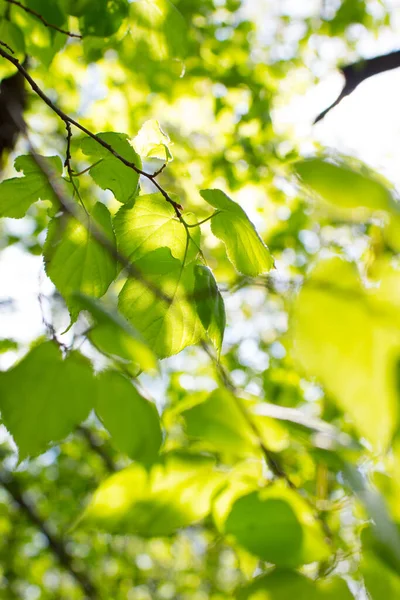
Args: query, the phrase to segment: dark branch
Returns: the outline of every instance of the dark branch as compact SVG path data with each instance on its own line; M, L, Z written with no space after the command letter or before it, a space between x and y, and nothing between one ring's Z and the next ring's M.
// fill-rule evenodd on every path
M43 16L34 10L24 5L17 0L4 0L9 3L17 6L26 12L30 14L41 21L47 28L50 28L70 37L75 38L82 39L82 36L79 34L72 33L57 26L48 22Z
M101 458L105 465L108 471L112 473L118 471L117 467L110 456L105 450L99 437L86 426L80 425L78 427L78 431L84 438L87 442L91 449Z
M17 479L9 472L2 471L0 474L0 483L7 491L21 510L28 518L41 532L46 538L50 548L59 563L75 580L84 592L85 597L94 600L98 599L99 595L94 585L88 576L76 563L73 557L68 551L66 547L66 541L57 536L47 522L42 519L31 499L23 492Z
M342 99L350 94L364 81L370 77L400 67L400 50L369 59L359 61L355 63L345 66L340 69L345 78L345 84L338 98L326 109L316 117L314 124L321 120L336 106L340 103Z

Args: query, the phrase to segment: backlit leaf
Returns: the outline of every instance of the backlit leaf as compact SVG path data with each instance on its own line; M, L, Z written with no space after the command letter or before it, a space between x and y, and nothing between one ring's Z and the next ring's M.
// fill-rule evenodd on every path
M137 261L148 253L163 247L168 247L173 257L182 262L186 256L185 265L195 259L199 251L200 239L200 227L191 228L190 233L194 241L189 243L186 230L177 217L173 206L167 202L161 193L137 196L132 207L124 206L119 210L114 219L114 225L118 246L121 253L132 261ZM190 213L184 217L190 223Z
M187 346L197 343L204 336L204 331L196 312L193 300L194 286L194 276L193 265L184 266L173 256L168 248L161 248L145 255L133 265L142 272L144 280L129 278L125 284L119 296L119 308L121 312L138 330L160 358L166 357L177 353ZM151 284L164 295L157 295L154 290L147 286L146 282Z
M269 271L273 265L273 260L267 247L263 242L243 209L220 190L216 189L201 190L202 197L219 212L211 219L211 229L215 236L222 240L226 247L228 257L239 272L249 276L256 276Z
M145 158L158 158L166 162L172 160L172 155L169 148L171 142L169 138L162 130L158 121L153 119L152 119L145 122L134 139L133 144L138 154Z
M90 296L99 297L105 293L116 275L116 263L109 251L94 239L91 229L95 227L109 240L111 244L115 244L109 211L102 203L98 202L93 209L91 215L81 212L81 221L64 214L55 218L50 222L44 252L46 272L66 301L73 318L79 313L79 307L73 297L74 293L81 292Z

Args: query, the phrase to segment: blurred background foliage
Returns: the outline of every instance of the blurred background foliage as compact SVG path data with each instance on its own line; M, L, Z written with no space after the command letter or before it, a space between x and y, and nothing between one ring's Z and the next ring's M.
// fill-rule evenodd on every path
M228 318L221 363L238 391L259 410L255 417L269 451L278 455L293 488L263 487L276 476L263 462L251 429L247 432L238 415L229 423L210 423L217 414L229 414L230 393L221 394L216 405L199 404L216 388L218 366L197 346L162 362L158 375L140 375L140 385L155 399L165 433L163 452L198 450L214 457L225 486L213 505L201 513L201 495L210 476L198 474L198 487L186 491L201 520L193 525L149 538L123 519L116 533L98 531L105 516L91 503L94 528L73 527L92 494L109 475L131 464L93 414L74 434L39 457L18 464L14 443L3 427L0 481L0 598L12 600L103 598L117 600L219 600L238 597L256 600L365 598L393 600L400 596L398 527L399 514L398 382L388 365L398 361L398 219L395 193L386 181L331 150L338 172L330 172L333 162L296 162L323 149L316 144L301 144L291 132L275 127L274 114L296 94L304 92L338 65L362 57L362 43L391 31L399 8L379 0L242 0L25 0L22 4L42 15L48 22L83 36L82 41L53 30L15 3L1 0L0 39L12 46L21 60L29 56L29 73L59 106L94 132L119 131L134 139L145 122L155 118L167 136L153 157L144 157L144 167L151 172L173 155L159 181L201 220L211 213L198 191L202 188L222 188L245 209L274 256L275 268L270 274L252 279L237 274L206 223L203 229L203 252L223 292ZM54 287L41 281L41 331L33 332L22 318L20 328L0 341L3 370L22 357L37 336L66 330L69 314ZM33 204L19 227L10 218L1 221L1 247L18 247L14 260L40 260L49 219L47 203ZM42 154L65 156L66 127L30 89L25 116L33 142ZM106 360L85 341L86 320L83 316L66 336L67 343L80 348L100 369ZM110 191L99 190L88 177L79 177L79 189L89 206L101 199L114 214L119 206ZM150 536L152 523L172 519L175 501L143 500ZM83 172L90 164L78 132L72 137L73 169ZM19 312L5 286L1 300L2 322ZM15 176L12 159L27 150L23 138L4 165L3 177ZM13 66L1 60L0 77L13 75ZM284 498L290 526L285 523L278 504ZM356 476L361 473L375 484L373 492ZM112 299L122 286L121 278L107 293ZM303 279L318 260L323 259L303 286ZM143 192L154 192L151 182L141 181ZM274 414L270 406L298 411ZM144 516L136 505L137 523ZM383 282L377 292L373 281ZM358 465L356 474L347 465Z

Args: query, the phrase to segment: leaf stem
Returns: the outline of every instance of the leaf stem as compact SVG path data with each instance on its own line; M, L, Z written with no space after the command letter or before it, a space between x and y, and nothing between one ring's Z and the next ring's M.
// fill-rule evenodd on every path
M198 222L194 224L187 224L186 222L186 226L189 228L197 227L200 226L210 220L218 214L219 214L223 211L218 210L211 215L201 221Z

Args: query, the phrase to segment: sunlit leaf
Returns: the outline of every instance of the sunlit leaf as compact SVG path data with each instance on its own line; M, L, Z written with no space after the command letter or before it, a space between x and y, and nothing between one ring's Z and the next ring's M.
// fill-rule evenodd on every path
M355 214L353 209L364 208L370 211L391 211L395 209L395 205L392 193L372 171L351 166L343 162L334 163L322 158L312 158L295 163L294 168L300 180L308 190L314 193L321 199L341 209L348 209Z
M81 292L90 296L99 297L105 293L116 275L116 263L109 250L94 239L92 231L94 227L108 239L111 244L115 244L114 235L111 224L111 219L108 209L99 201L93 208L91 215L81 212L81 222L64 214L55 218L50 222L44 252L46 272L66 301L72 316L75 317L79 311L78 305L72 296L77 292Z
M98 391L95 408L96 412L109 432L116 446L134 460L145 462L150 462L156 458L162 441L162 436L159 418L155 405L140 395L136 389L127 378L115 371L108 370L100 374L98 378Z
M93 165L89 172L95 183L103 189L109 189L114 195L117 200L122 203L128 203L134 199L138 191L139 174L132 168L125 165L109 151L92 138L87 137L82 140L80 144L83 153L88 156L89 160ZM101 139L112 147L118 154L141 170L141 160L130 143L127 134L109 132L97 134Z
M201 190L201 195L210 205L217 209L218 213L211 219L211 229L215 236L222 240L226 247L228 256L238 271L249 276L256 276L270 270L273 265L273 261L268 249L259 236L254 226L248 218L245 212L238 204L234 202L219 189L212 190Z
M97 490L82 517L83 524L110 532L121 533L135 533L145 537L172 535L178 529L199 521L209 514L212 498L225 479L215 469L213 460L205 457L181 454L169 454L161 461L153 465L149 471L139 464L135 464L108 478Z
M191 228L190 232L193 242L188 240L186 229L177 217L173 206L167 202L161 193L138 196L135 200L133 207L122 206L114 218L114 225L118 246L121 253L132 261L137 261L148 253L163 247L169 248L173 257L181 261L186 257L185 265L195 259L199 251L200 239L200 227ZM190 213L184 217L190 223Z
M321 526L315 519L309 506L303 498L295 491L287 488L279 482L271 485L262 490L251 492L235 501L225 523L224 529L226 534L232 535L236 542L258 557L279 566L290 567L325 559L330 555L330 549L325 540Z
M377 447L386 447L397 425L398 411L397 379L395 362L399 352L399 331L400 323L396 322L396 298L393 291L400 281L400 272L389 266L378 279L380 286L364 287L359 279L355 266L339 259L335 258L319 263L303 287L295 303L292 319L292 329L295 358L309 375L317 377L341 408L350 416L355 427L360 434L366 437Z
M158 158L166 162L172 160L172 155L169 147L171 143L170 139L162 130L158 121L153 119L145 122L134 139L133 144L138 154L145 158Z
M129 278L125 284L119 296L119 308L121 312L138 330L160 358L166 357L177 353L187 346L197 343L204 336L204 331L196 312L193 300L194 284L194 277L193 264L183 267L181 263L173 257L168 248L162 248L146 255L133 265L143 274L143 280ZM155 293L154 288L160 290L159 294ZM148 286L152 284L153 289Z
M18 445L20 461L29 456L35 456L45 451L51 442L58 442L70 433L81 422L87 417L93 405L96 391L95 382L89 361L77 352L72 352L63 360L59 349L54 342L46 342L32 349L14 368L0 374L0 408L3 421Z
M0 183L0 216L4 217L21 218L25 215L29 207L35 202L39 200L50 200L58 204L58 201L48 181L47 177L36 163L32 156L27 155L16 158L14 165L16 170L24 173L24 177L17 177L5 180ZM42 157L51 171L61 179L62 167L61 159L57 156L50 157Z

